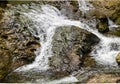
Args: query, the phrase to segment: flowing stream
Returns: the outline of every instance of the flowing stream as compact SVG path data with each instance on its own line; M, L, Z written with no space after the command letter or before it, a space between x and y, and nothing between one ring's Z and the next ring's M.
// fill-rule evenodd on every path
M61 13L58 9L50 5L42 5L41 8L36 8L34 11L34 9L27 13L24 13L24 15L25 15L32 20L35 25L34 25L36 29L37 34L31 31L33 31L31 28L30 30L34 35L40 38L40 40L41 48L36 51L36 53L37 57L36 57L34 62L31 64L24 66L23 66L15 70L18 71L25 71L33 69L34 70L45 70L49 69L48 62L48 57L49 57L53 56L52 49L51 51L52 45L52 38L54 34L56 29L60 26L65 26L72 25L77 26L90 32L91 32L100 38L100 40L101 40L99 44L95 46L95 47L91 53L91 54L96 61L100 64L108 66L117 66L117 64L115 58L120 50L120 38L111 36L112 37L109 37L105 36L100 33L95 29L89 26L89 23L85 23L80 21L77 21L69 19L63 15ZM90 9L94 7L92 5L83 0L77 2L79 3L79 8L83 13L87 13L87 11L92 10ZM71 77L72 82L76 81L78 80L73 77ZM113 23L109 21L110 28L111 27L113 26ZM59 82L62 83L61 81L66 81L62 79L62 80ZM55 84L53 83L51 82L51 84ZM94 22L93 25L95 22L94 20Z

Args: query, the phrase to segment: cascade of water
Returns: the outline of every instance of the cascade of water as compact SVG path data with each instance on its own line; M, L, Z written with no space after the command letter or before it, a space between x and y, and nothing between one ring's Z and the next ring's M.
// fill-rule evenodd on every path
M91 32L98 36L101 40L101 41L95 48L92 52L91 54L95 59L97 62L104 65L117 66L117 64L115 58L117 55L117 54L120 50L120 41L119 43L120 38L114 37L107 37L98 32L96 31L98 30L93 29L89 27L90 28L84 27L87 28L88 32L90 29L90 33ZM88 3L84 0L78 0L79 5L79 9L84 13L88 13L89 10L93 8L93 6L89 3ZM109 24L109 28L116 27L118 27L118 25L114 24L108 17Z
M85 14L90 10L94 8L91 4L84 0L78 0L79 8L82 12L84 16L84 14Z
M48 57L52 56L52 50L51 52L52 44L51 46L52 39L52 35L53 37L56 28L55 23L57 22L61 22L58 20L66 18L62 16L58 10L58 9L55 8L55 7L47 5L43 6L41 6L41 9L33 10L32 11L28 13L23 13L27 16L34 22L36 30L37 30L37 34L39 34L34 36L36 36L40 38L40 40L41 48L36 51L38 52L36 52L38 55L33 63L26 66L23 66L17 69L17 71L24 71L32 69L36 69L45 70L49 68L48 63ZM34 34L34 32L32 33Z
M109 28L111 29L112 28L119 27L119 25L117 25L109 18L108 17Z
M27 13L24 14L29 17L34 23L38 34L37 36L40 37L41 48L36 52L40 52L39 53L35 60L32 64L25 66L23 66L17 69L17 71L24 71L28 70L33 69L47 70L49 68L48 63L48 57L52 56L52 50L51 52L52 44L52 37L54 34L56 28L60 26L68 25L72 25L77 26L90 32L98 36L101 40L100 44L96 46L96 47L91 54L95 58L97 62L106 65L111 65L116 66L117 64L115 60L116 55L120 50L120 41L119 43L120 38L115 38L117 37L111 38L113 37L107 37L103 35L96 30L90 27L85 23L83 23L79 21L75 21L67 19L66 17L61 15L60 11L56 8L52 6L48 5L44 5L40 8L42 9L32 10L31 12ZM111 47L115 45L119 46L118 47L117 49L114 49ZM85 5L84 3L83 5Z
M97 45L95 49L92 53L92 54L98 63L100 64L113 66L117 66L117 64L115 58L119 52L120 50L120 40L119 42L120 38L116 37L108 37L104 36L100 39L102 39L99 45ZM109 29L114 28L119 26L117 25L114 23L113 22L113 21L108 18L109 28L111 28Z
M91 53L91 54L95 59L97 62L104 65L117 66L117 64L115 60L115 58L117 54L120 50L120 38L114 37L107 37L98 32L97 30L92 28L87 25L90 23L83 23L79 21L76 21L68 19L65 16L61 15L60 11L56 8L52 6L48 5L42 5L41 8L34 9L27 13L23 13L27 16L32 20L37 31L37 34L36 34L30 29L32 33L39 37L40 39L41 48L37 50L37 56L34 62L31 64L24 66L23 66L15 70L18 71L25 71L33 69L36 70L45 70L49 69L48 62L48 58L53 55L51 48L52 48L52 38L54 34L57 27L62 26L67 26L72 25L77 26L90 32L94 34L100 38L101 40L101 41L94 49ZM85 13L87 13L87 10L91 9L89 8L91 7L87 6L85 1L83 0L80 3L80 0L79 1L79 9L83 11ZM71 79L68 78L64 80L59 81L61 83L66 82L67 79L72 80L73 82L73 80L77 81L77 79L73 77L69 78ZM109 22L112 27L114 25L110 22ZM56 81L50 83L58 82L58 80Z
M68 20L66 17L62 16L60 12L55 7L48 5L44 5L41 7L41 11L40 9L36 10L32 10L32 11L28 13L23 13L27 16L34 22L36 30L37 30L37 34L39 34L34 36L36 36L40 38L40 40L41 48L37 51L38 55L33 63L29 65L25 66L23 66L17 69L17 71L24 71L32 69L36 69L45 70L49 68L48 63L48 57L52 56L52 52L51 50L52 46L51 41L52 43L52 36L54 35L55 29L59 26L69 25L73 25L78 26L82 28L86 28L88 30L92 32L97 34L97 31L95 32L92 30L91 29L89 30L89 26L85 24L78 21L76 21ZM34 31L33 30L29 29L32 31L33 31L33 35L34 33Z

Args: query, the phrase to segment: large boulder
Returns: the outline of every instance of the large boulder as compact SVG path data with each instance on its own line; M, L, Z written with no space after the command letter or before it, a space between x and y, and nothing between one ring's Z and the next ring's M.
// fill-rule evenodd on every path
M91 52L92 48L93 45L97 44L100 40L98 37L91 33L78 27L72 26L65 26L57 28L53 37L53 40L52 45L53 43L52 49L54 56L50 57L49 60L49 64L51 68L51 69L59 71L65 71L70 72L76 70L77 70L83 65L81 65L83 61L84 56L89 53Z

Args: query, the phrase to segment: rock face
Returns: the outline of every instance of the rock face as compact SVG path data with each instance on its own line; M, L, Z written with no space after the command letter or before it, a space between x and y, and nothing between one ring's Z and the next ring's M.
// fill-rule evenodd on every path
M26 20L27 22L27 17L26 19L23 15L19 15L21 14L15 12L14 14L10 14L10 12L9 12L5 14L4 14L2 19L0 21L0 80L1 80L0 82L2 82L2 80L8 73L17 68L23 65L30 63L34 60L35 56L35 55L34 51L38 48L40 47L39 40L39 39L33 36L29 31L27 27Z
M83 59L85 55L91 52L92 46L96 44L100 41L98 37L91 33L86 31L87 30L80 29L79 27L71 26L65 26L57 28L53 37L53 46L52 51L53 49L54 56L49 58L50 62L49 63L53 70L62 71L66 71L70 72L76 70L78 70L81 66L83 61L84 61Z
M120 65L120 54L119 52L116 58L116 62Z
M97 1L90 1L91 3L95 8L94 12L93 13L93 14L96 18L98 21L96 22L98 22L97 26L98 30L102 33L106 33L107 31L107 34L111 35L120 36L120 32L118 31L120 28L119 27L117 28L111 28L115 30L109 30L108 27L108 23L107 18L108 18L114 22L115 24L120 25L120 11L119 13L120 9L120 1L118 0L113 0L115 1L110 0L112 1L104 0L99 1L101 0ZM101 18L102 16L102 20Z
M94 14L99 15L107 15L107 17L110 17L115 23L119 25L120 23L120 11L119 13L120 9L120 1L118 0L113 0L115 1L111 0L112 1L104 0L101 0L97 1L90 1L96 9L98 11Z

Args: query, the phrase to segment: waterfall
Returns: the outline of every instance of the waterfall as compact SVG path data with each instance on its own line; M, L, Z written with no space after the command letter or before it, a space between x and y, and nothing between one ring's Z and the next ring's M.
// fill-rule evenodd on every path
M47 70L49 68L48 63L48 57L52 56L52 52L51 50L52 46L51 41L52 43L52 38L54 34L56 28L55 24L57 23L55 22L61 22L58 20L63 19L65 19L65 17L61 15L61 14L58 10L58 9L52 6L48 5L45 5L41 6L41 10L39 7L37 10L32 10L32 11L28 13L23 13L32 20L35 25L35 27L37 31L37 34L39 35L34 34L34 32L33 30L30 29L30 31L33 31L32 33L36 36L40 38L40 40L41 48L37 50L37 57L36 57L34 62L31 64L24 66L21 67L16 70L19 71L24 71L32 69L43 70Z
M89 26L89 23L85 22L72 20L67 18L66 16L62 15L60 11L56 8L50 5L43 5L39 8L38 6L36 9L32 9L32 10L23 14L33 21L34 26L36 31L33 31L33 29L29 28L32 33L33 34L38 37L40 38L40 42L41 46L36 52L37 57L36 57L34 62L31 64L20 67L14 71L20 72L18 71L22 71L35 70L37 71L42 70L48 70L49 68L48 62L49 62L48 58L52 56L53 56L52 47L52 42L53 38L52 38L54 34L56 29L61 26L77 26L90 32L94 34L100 38L100 43L94 47L93 51L90 53L93 58L95 58L96 62L103 65L110 66L117 66L117 64L115 58L120 50L120 38L116 37L109 37L105 36L102 34L98 32L98 30L93 28ZM84 0L78 0L79 6L79 8L84 14L92 8L94 7L89 3ZM72 76L65 79L57 80L50 82L51 84L55 83L63 83L63 82L67 83L69 82L65 80L69 80L71 82L75 82L79 81L74 77ZM113 27L114 25L109 19L109 23L110 27ZM45 83L48 84L50 83ZM35 33L36 32L38 33ZM38 81L39 83L39 80Z
M34 62L31 64L24 66L21 67L16 70L17 71L24 71L32 69L42 70L46 70L49 69L48 62L48 58L52 56L53 56L52 49L51 51L52 45L52 38L55 32L56 28L58 28L60 26L65 26L72 25L77 26L90 32L94 34L100 38L101 40L101 41L95 48L92 52L91 54L95 59L97 62L104 65L117 66L117 64L115 60L115 58L117 54L120 50L120 38L114 37L107 37L103 35L96 30L90 27L87 23L83 23L79 21L77 21L71 20L66 17L62 15L58 9L52 6L48 5L42 5L41 8L35 9L34 11L34 9L27 13L23 13L32 20L36 28L38 35L35 34L35 35L39 37L40 39L41 48L37 50L37 57L36 57ZM83 0L81 2L81 4L79 0L79 9L85 12L85 11L90 9L89 6L87 6L85 1ZM115 49L115 46L117 46L117 49ZM33 33L34 35L34 31ZM111 25L112 27L112 24Z
M89 27L85 26L85 29L89 31L98 36L101 40L101 42L97 45L93 51L92 50L91 57L92 55L94 59L95 57L95 59L99 64L113 66L117 66L117 64L115 58L120 51L120 38L116 37L107 37L103 35L96 30ZM89 12L89 10L93 9L94 8L91 4L84 0L78 0L79 5L79 9L85 14ZM114 24L113 21L108 18L109 26L109 28L118 27L118 25ZM88 23L87 25L89 25Z

